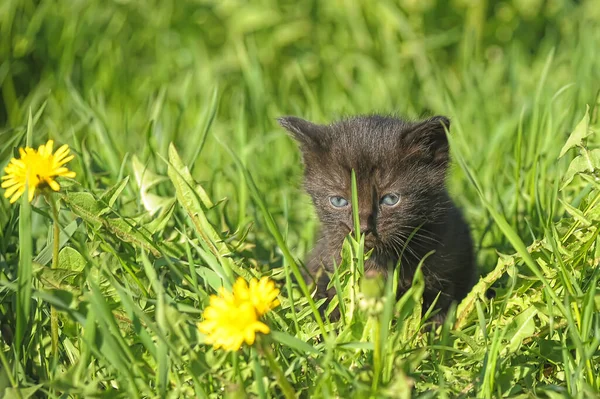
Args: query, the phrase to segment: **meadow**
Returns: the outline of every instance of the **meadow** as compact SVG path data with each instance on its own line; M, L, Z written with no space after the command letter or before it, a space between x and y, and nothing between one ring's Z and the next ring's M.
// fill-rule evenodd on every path
M600 394L600 181L600 8L595 0L423 0L298 0L110 0L5 0L0 3L0 171L27 146L37 148L51 138L57 147L67 143L75 157L67 165L77 176L59 179L60 191L10 203L2 195L0 215L0 398L276 398L597 398ZM309 286L295 281L319 229L309 197L302 190L301 158L295 143L276 122L277 116L293 115L324 123L350 115L377 112L414 118L441 113L453 120L449 136L453 163L447 186L471 225L481 279L438 329L424 329L421 314L422 279L416 278L409 292L396 302L390 282L370 299L363 292L363 248L360 237L349 237L335 281L343 317L336 323L320 316ZM236 352L212 347L198 328L210 296L242 279L265 276L277 283L280 304L261 317L270 330Z

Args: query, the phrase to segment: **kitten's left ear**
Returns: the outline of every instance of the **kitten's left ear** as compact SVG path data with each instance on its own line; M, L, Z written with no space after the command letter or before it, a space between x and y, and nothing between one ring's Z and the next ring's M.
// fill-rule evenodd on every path
M419 152L431 159L432 163L445 164L449 161L449 145L446 133L450 128L450 120L444 116L435 116L426 120L416 123L413 127L404 137L404 141L409 147L414 148L415 152Z
M324 133L325 126L319 125L297 117L291 116L277 118L278 123L288 131L292 136L301 146L303 150L321 148L325 147L327 137Z

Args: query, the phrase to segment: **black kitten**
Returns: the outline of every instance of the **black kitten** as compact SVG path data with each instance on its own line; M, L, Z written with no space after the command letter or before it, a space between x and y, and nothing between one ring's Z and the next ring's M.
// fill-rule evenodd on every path
M321 269L332 272L334 263L339 264L342 245L345 238L353 229L351 198L351 172L354 168L357 177L358 201L361 233L365 234L365 250L373 249L372 255L365 263L365 269L373 268L386 275L389 264L401 266L400 295L410 286L414 272L422 258L431 251L436 251L424 260L423 273L425 281L424 310L428 308L440 293L436 306L440 311L436 319L441 322L452 301L463 299L474 284L475 270L471 237L467 224L447 193L445 179L449 161L449 149L445 129L449 128L449 119L439 116L417 122L411 122L391 117L373 115L356 117L328 125L319 125L294 117L285 117L278 120L301 145L305 169L305 186L313 201L322 225L320 237L306 264L313 278L317 279L319 296L333 296L333 291L327 292L328 276Z

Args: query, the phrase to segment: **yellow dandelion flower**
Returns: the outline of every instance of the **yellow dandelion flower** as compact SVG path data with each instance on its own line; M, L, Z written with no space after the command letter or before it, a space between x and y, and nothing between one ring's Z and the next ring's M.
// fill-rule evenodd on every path
M265 324L258 320L258 316L255 308L249 301L241 301L232 294L224 289L221 289L219 296L212 295L210 298L210 305L203 311L204 321L198 324L199 330L206 335L205 343L213 345L215 349L222 348L226 350L233 351L239 350L241 346L244 342L249 345L253 344L255 340L257 331L264 334L270 333L269 327Z
M255 277L251 280L249 285L244 279L240 278L236 281L233 287L233 292L235 297L252 303L260 317L275 307L279 305L279 301L277 297L280 291L275 287L275 283L267 277L262 277L259 281Z
M2 177L1 187L5 189L5 198L10 198L10 203L15 203L24 192L27 186L28 190L28 199L30 203L33 199L37 189L48 185L52 190L57 191L60 189L60 185L55 181L55 177L67 177L71 178L75 177L75 172L71 171L64 165L75 157L69 154L70 150L68 145L63 145L53 154L54 141L49 139L47 143L39 146L38 150L28 147L19 149L20 159L13 158L4 169L6 175Z
M280 304L277 298L279 291L275 286L274 282L265 277L260 280L252 279L250 285L241 277L234 283L232 293L222 288L219 292L219 296L211 295L209 306L203 311L204 321L198 324L199 330L207 336L205 342L213 345L216 349L221 348L232 351L238 350L244 342L249 345L253 344L256 338L256 333L268 334L270 330L268 326L260 321L259 317Z

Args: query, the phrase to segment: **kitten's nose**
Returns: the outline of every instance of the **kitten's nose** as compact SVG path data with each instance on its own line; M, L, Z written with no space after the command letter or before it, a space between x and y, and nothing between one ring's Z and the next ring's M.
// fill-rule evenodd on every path
M371 232L370 224L367 222L363 222L361 219L360 228L360 233L362 234L366 234L370 232Z
M360 233L363 234L367 235L369 233L373 233L374 231L373 224L374 226L374 218L372 214L368 215L364 214L366 215L359 215L360 223Z
M360 233L365 235L372 232L372 229L370 223L366 222L364 222L361 218L360 223ZM353 233L356 231L353 225L351 229L352 233Z

